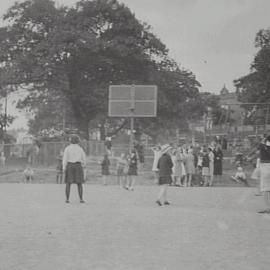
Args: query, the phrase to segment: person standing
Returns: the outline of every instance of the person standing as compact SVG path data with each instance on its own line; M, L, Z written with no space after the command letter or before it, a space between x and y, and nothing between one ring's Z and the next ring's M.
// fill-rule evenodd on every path
M70 192L71 184L75 183L76 185L77 183L79 197L81 203L84 203L83 196L83 188L82 184L84 183L84 172L83 167L85 167L86 163L86 156L84 151L80 145L79 144L79 137L76 135L72 135L70 139L70 145L67 146L64 151L63 156L63 170L65 175L66 191L66 203L69 203Z
M161 156L158 162L157 166L159 170L159 181L158 183L160 187L158 198L156 202L159 206L162 206L162 200L164 205L168 205L170 204L168 200L167 199L167 191L168 187L172 182L172 176L171 178L173 163L170 154L170 152L172 148L169 144L166 144L161 147Z
M211 186L213 185L214 171L214 155L213 151L211 147L208 147L209 164L209 182L207 186Z
M107 185L108 183L108 177L110 174L109 168L110 166L110 161L108 157L108 154L105 154L103 159L101 163L101 171L103 179L103 185Z
M127 171L128 164L125 153L121 153L120 157L118 158L116 167L117 183L120 187L122 187L124 186L124 182L126 182L127 175L128 169ZM125 181L122 180L124 179Z
M63 151L60 151L60 152L57 158L56 176L56 183L62 184L63 180L63 167L62 163L63 164L62 160L63 156Z
M126 189L132 191L134 190L135 178L138 174L137 172L138 168L138 161L137 154L135 149L134 148L131 152L131 154L128 160L128 166L129 164L128 171L128 185L126 185Z
M221 148L219 144L217 144L213 152L214 154L214 176L218 179L216 180L221 181L222 171L223 154Z
M210 179L209 167L210 163L209 154L208 150L204 147L202 151L202 174L204 186L210 185L209 184L210 180L209 177Z
M269 134L262 142L259 146L260 156L260 190L263 194L264 196L267 209L260 211L259 212L259 213L263 213L270 214L270 136Z
M186 186L190 187L192 182L192 178L195 173L195 158L193 154L193 149L189 147L188 152L185 158L186 166L187 179L187 183Z
M161 156L161 149L160 145L157 145L151 148L151 150L152 150L154 154L154 158L152 167L152 171L153 171L155 175L155 180L157 184L158 182L159 176L158 172L158 168L157 167L159 159Z

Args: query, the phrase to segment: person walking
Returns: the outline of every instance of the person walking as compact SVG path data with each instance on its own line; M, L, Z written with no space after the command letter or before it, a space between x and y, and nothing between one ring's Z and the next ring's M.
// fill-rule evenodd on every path
M160 189L156 203L160 206L162 206L162 201L164 205L168 205L170 204L168 200L167 199L167 191L168 187L172 182L172 176L171 178L173 163L170 154L170 152L172 148L169 144L166 144L161 147L161 156L159 160L157 165L159 172L159 181L158 183L160 187Z
M66 203L69 203L70 192L71 184L75 183L76 185L77 183L79 197L81 203L84 203L83 196L83 188L82 184L84 183L84 172L83 167L85 167L86 163L86 156L84 151L80 145L79 144L80 138L76 135L72 135L70 139L70 145L67 146L64 151L63 156L63 169L65 177L66 189Z
M257 212L259 213L263 213L270 214L270 136L269 134L262 142L259 146L260 156L260 191L263 193L267 209Z

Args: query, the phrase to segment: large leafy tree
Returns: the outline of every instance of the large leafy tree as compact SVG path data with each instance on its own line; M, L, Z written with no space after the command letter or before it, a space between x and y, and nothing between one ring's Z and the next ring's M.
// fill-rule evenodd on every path
M235 86L237 87L238 97L240 101L248 103L270 103L270 29L261 29L257 34L255 40L255 45L258 50L251 65L250 73L234 81ZM261 124L265 121L264 117L265 117L268 106L260 105L257 106L253 105L243 105L246 109L248 111L247 116L248 116L247 123L257 123Z
M191 72L180 70L177 65L168 57L168 51L165 46L151 31L149 26L138 21L133 13L124 5L114 0L79 1L74 8L56 7L52 0L28 0L13 5L4 16L7 26L0 28L0 56L1 66L0 73L8 74L6 84L29 89L30 98L20 104L39 110L41 118L45 105L58 100L60 105L58 107L65 105L71 108L72 115L81 130L87 135L89 127L92 121L99 117L105 122L108 98L107 93L110 84L157 84L159 88L159 119L144 121L152 123L152 127L156 127L160 123L170 119L190 119L196 114L188 114L187 109L191 112L198 94L198 88L199 84ZM50 109L57 113L57 107L50 105ZM42 106L38 105L42 101Z

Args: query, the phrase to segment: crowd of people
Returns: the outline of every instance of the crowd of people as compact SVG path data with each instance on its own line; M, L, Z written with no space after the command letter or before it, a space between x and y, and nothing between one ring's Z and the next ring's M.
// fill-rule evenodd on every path
M184 144L182 145L159 144L151 148L153 152L153 158L152 171L156 182L160 187L156 202L160 206L170 204L167 197L167 190L170 185L181 187L201 186L210 187L216 182L220 181L223 171L223 158L222 143L217 139L209 145L198 146ZM78 136L74 135L70 137L70 144L58 155L56 182L59 183L65 182L66 203L69 203L70 192L71 184L75 183L78 187L78 193L81 203L84 203L83 194L83 184L85 181L86 155L83 149L79 144L80 140ZM267 208L259 213L270 213L270 136L265 135L262 140L256 147L248 159L256 160L256 165L251 177L260 182L259 191L259 195L264 195ZM129 191L133 191L138 172L142 159L141 160L135 147L128 153L122 153L116 160L116 174L117 184ZM111 174L110 168L111 164L110 158L112 153L111 149L105 153L103 158L100 162L103 185L107 185ZM247 177L242 167L242 161L236 158L236 174L230 178L239 183L243 183L248 187ZM24 172L24 176L25 182L31 182L34 178L34 173L29 165Z

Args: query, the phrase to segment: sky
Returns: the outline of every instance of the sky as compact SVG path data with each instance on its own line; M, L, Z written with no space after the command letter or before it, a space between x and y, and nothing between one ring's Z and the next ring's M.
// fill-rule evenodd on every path
M225 83L229 91L234 91L233 80L245 75L250 71L250 66L256 52L254 44L255 35L260 29L270 27L270 15L269 17L270 4L270 0L166 0L119 0L128 6L138 19L149 24L152 28L152 32L166 45L170 52L170 56L183 68L187 69L193 72L202 86L200 90L209 92L218 93ZM0 0L0 16L15 2L13 0ZM56 0L57 4L71 5L77 2L76 0ZM10 106L11 110L15 106Z

